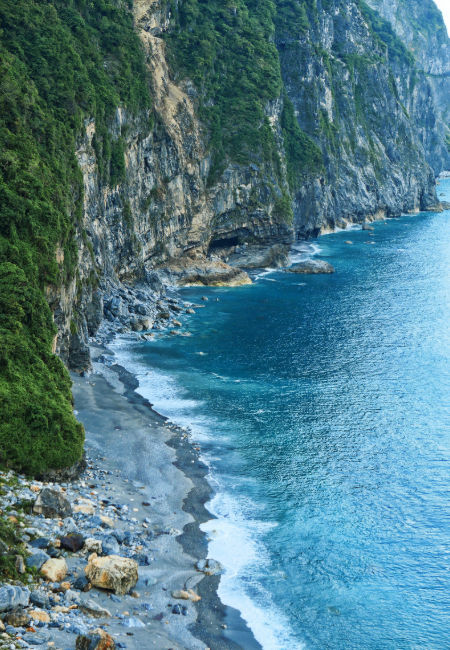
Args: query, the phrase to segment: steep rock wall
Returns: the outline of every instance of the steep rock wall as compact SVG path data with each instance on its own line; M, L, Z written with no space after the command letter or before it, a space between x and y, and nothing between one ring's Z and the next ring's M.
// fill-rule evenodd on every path
M432 0L367 0L368 5L379 12L383 17L391 23L396 33L413 54L417 62L417 66L425 75L428 83L432 90L434 101L438 114L443 123L440 129L441 138L449 140L450 112L450 39L447 29L440 11ZM449 170L450 164L449 158L444 158L444 168Z

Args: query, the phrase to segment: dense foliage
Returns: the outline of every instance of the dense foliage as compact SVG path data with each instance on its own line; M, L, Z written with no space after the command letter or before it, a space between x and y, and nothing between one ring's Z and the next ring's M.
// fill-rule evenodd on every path
M56 331L45 297L46 287L70 282L74 275L77 256L75 224L82 211L82 181L75 155L75 138L82 131L84 116L95 115L98 128L97 147L104 166L104 178L116 180L122 172L123 154L120 144L111 141L107 127L119 104L136 111L149 105L144 57L127 8L115 5L108 0L95 0L88 3L83 0L54 1L48 0L0 0L0 401L0 462L35 473L45 468L69 465L82 456L83 430L72 415L70 378L62 363L52 352L52 341ZM56 262L56 249L64 259L63 265Z

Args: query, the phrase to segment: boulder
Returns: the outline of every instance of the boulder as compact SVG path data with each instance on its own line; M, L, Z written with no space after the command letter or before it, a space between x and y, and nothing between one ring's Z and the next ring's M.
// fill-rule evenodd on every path
M285 270L291 273L304 274L330 274L336 272L332 265L325 261L321 260L312 259L310 260L306 260L295 265Z
M41 609L46 609L50 606L49 599L48 595L44 592L37 590L31 593L30 600L32 604Z
M210 576L220 574L223 570L222 565L218 562L212 559L205 559L197 561L196 568L200 571Z
M238 286L250 284L252 283L248 274L241 269L233 267L219 260L193 259L187 256L183 257L173 258L164 263L164 270L181 286L201 285L206 286Z
M122 626L130 628L145 628L145 623L141 620L137 618L130 618L123 620L121 623Z
M34 633L30 634L26 634L26 641L29 645L36 646L46 644L49 640L49 636L42 633Z
M96 539L100 540L102 544L102 555L108 556L109 555L119 555L120 551L120 547L118 542L114 536L110 535L105 533L105 534L96 535Z
M101 540L92 538L85 539L85 543L84 547L87 552L92 553L96 553L99 555L103 554L102 553L102 544Z
M27 566L32 567L39 569L49 560L50 560L50 556L42 550L38 550L38 551L26 559Z
M362 224L362 230L367 231L374 231L374 228L371 226L367 224Z
M82 549L84 544L84 539L82 535L78 533L72 533L60 538L61 548L74 552L76 552Z
M117 595L123 595L135 587L138 580L138 564L133 560L115 555L104 557L92 557L85 569L85 573L92 585L98 587L114 591Z
M51 541L47 538L39 538L30 542L29 541L29 546L39 549L43 549L47 548L50 542Z
M80 513L88 515L94 515L95 513L95 507L93 504L83 503L84 504L79 504L74 506L74 512L76 513Z
M104 515L100 515L100 518L102 523L102 527L105 528L111 528L111 529L115 527L114 520L113 522L112 518Z
M49 581L54 582L61 582L65 577L67 575L68 569L66 562L64 558L58 559L50 559L42 566L41 571Z
M49 623L51 620L50 616L46 611L38 610L32 610L28 613L33 620L45 623Z
M91 585L88 579L84 576L81 576L77 578L73 584L73 588L80 591L84 592L88 592L91 588Z
M30 617L27 612L22 609L16 609L6 614L3 620L6 625L10 625L14 627L27 627L30 621Z
M5 612L16 607L27 607L30 600L30 590L25 587L14 587L11 585L6 585L0 588L0 612Z
M101 629L97 629L92 633L79 635L76 640L76 650L115 650L116 646L113 638Z
M72 516L72 508L69 501L58 491L47 488L44 488L40 493L36 500L33 508L33 512L38 515L42 515L46 518L64 518Z

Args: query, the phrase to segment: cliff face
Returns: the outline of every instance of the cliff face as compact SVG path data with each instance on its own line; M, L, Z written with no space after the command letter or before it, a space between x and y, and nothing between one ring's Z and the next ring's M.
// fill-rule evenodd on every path
M441 13L432 0L367 0L368 4L390 22L398 36L413 54L417 62L417 66L424 74L432 90L435 105L439 118L443 121L440 131L444 138L449 139L450 113L450 38ZM445 159L445 169L449 168L449 160Z
M73 308L78 332L70 334L71 310L61 305L56 311L61 315L57 351L76 368L88 363L87 334L95 330L84 314L96 313L94 326L101 316L101 300L88 279L94 274L128 281L148 269L163 268L179 256L198 261L216 255L236 266L284 265L290 242L295 238L306 238L353 223L427 209L437 205L434 175L427 162L435 160L437 169L447 154L442 149L432 95L425 76L419 76L406 50L391 50L375 31L368 15L356 0L336 0L321 5L297 2L297 13L285 19L286 2L277 2L278 13L271 16L272 33L265 39L276 44L279 60L273 64L274 91L267 95L260 119L268 122L277 156L270 158L256 143L245 161L230 148L213 174L218 145L211 134L211 120L205 106L220 106L222 99L218 90L208 90L209 67L205 67L201 81L194 83L180 63L179 35L194 30L181 12L183 7L156 0L140 0L134 4L134 21L146 53L155 118L153 123L146 112L134 116L119 107L109 129L114 141L123 140L126 174L123 181L115 185L101 180L95 148L96 126L94 119L86 120L85 136L78 141L77 154L84 181L83 227L78 233L80 287ZM222 19L240 32L239 14L229 13ZM297 158L306 152L301 168L295 168ZM296 124L289 125L289 110ZM221 64L219 52L213 65ZM233 74L230 61L226 72ZM201 50L201 39L194 46Z
M300 36L291 30L289 21L280 24L277 33L277 45L279 49L284 83L301 127L312 136L322 149L326 171L321 179L312 179L300 187L295 197L295 220L297 235L317 234L321 229L330 229L345 222L359 221L368 216L380 217L421 210L436 202L434 195L434 177L426 161L437 160L437 171L441 170L441 158L447 156L440 143L436 126L436 116L430 91L425 78L417 76L414 64L404 51L396 52L387 47L375 32L364 10L356 2L340 0L329 4L329 9L306 12L308 22Z
M168 270L172 278L205 277L239 284L247 280L234 267L283 266L287 261L287 253L293 238L306 238L352 223L437 207L434 173L439 171L446 156L428 75L418 73L413 58L389 26L361 0L187 0L136 0L133 7L108 0L63 0L0 2L0 68L2 76L0 87L0 389L7 405L4 421L31 444L38 435L42 451L35 467L60 466L80 455L83 435L70 410L70 377L55 352L66 366L78 370L90 368L88 337L95 334L104 315L114 319L124 298L127 312L149 317L163 288L157 272ZM120 284L138 281L149 287L147 293L132 295ZM0 454L11 437L5 425L0 431ZM24 445L15 464L26 466L29 456Z

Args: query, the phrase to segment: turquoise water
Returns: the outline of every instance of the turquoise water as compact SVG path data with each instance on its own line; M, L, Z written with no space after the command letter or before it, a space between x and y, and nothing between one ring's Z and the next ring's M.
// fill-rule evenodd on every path
M209 507L219 519L204 526L210 539L210 555L227 566L219 594L226 603L239 608L265 650L305 648L317 650L447 650L450 646L450 212L404 217L374 224L374 236L357 229L326 236L314 242L319 256L334 265L336 274L316 277L274 272L261 276L253 286L231 289L185 289L181 295L196 303L203 294L210 300L185 323L192 338L166 337L154 343L118 344L118 350L140 373L141 389L163 413L184 424L190 424L211 469L211 480L218 493ZM444 181L438 189L450 198L450 181Z

